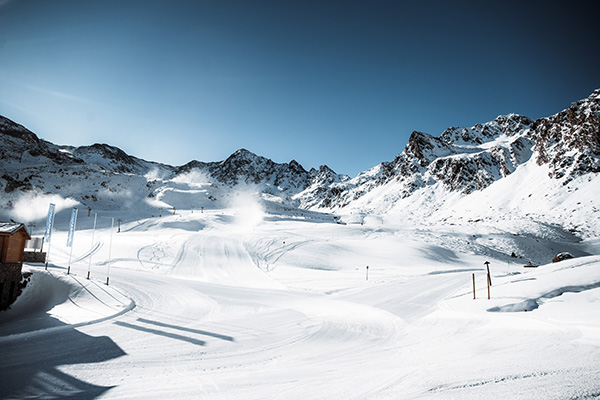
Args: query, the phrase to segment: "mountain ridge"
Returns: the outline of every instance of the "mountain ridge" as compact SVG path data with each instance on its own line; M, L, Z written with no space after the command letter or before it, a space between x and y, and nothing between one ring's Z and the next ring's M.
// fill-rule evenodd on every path
M594 179L600 170L600 88L586 98L573 103L566 109L554 115L536 120L517 114L500 115L491 121L469 127L450 127L437 137L423 132L413 131L403 151L391 161L385 161L352 178L338 174L325 165L307 170L295 160L285 163L278 163L241 148L222 161L206 162L193 160L179 167L141 159L108 144L97 144L77 147L56 145L41 139L22 125L0 116L1 169L0 190L4 192L3 207L10 209L23 194L44 195L56 194L90 207L122 207L133 204L151 209L161 206L171 206L176 193L187 191L186 203L178 207L201 203L207 207L231 196L229 192L245 187L272 201L304 209L331 212L365 212L369 210L386 213L404 200L424 191L445 199L468 196L485 190L533 162L539 167L547 168L547 178L566 186L584 175Z

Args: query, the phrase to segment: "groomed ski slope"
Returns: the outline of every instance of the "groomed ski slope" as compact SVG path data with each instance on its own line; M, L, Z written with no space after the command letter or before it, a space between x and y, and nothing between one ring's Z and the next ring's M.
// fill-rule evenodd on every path
M232 208L149 218L130 215L122 224L120 233L109 234L110 220L100 219L92 245L91 218L82 217L78 223L70 275L65 275L69 257L65 231L54 232L48 272L38 265L26 266L34 273L30 285L10 310L0 314L0 398L239 399L575 399L600 398L600 260L595 243L553 243L554 248L566 248L581 257L536 268L522 268L528 259L502 257L493 244L535 249L535 238L479 229L476 236L467 228L450 231L403 225L401 221L371 216L364 219L346 215L347 225L306 218L301 215L265 214L253 208L251 219ZM491 297L488 301L484 261L488 260L492 274ZM476 300L472 300L472 273L476 280ZM85 279L90 265L92 280ZM108 272L111 285L105 285Z

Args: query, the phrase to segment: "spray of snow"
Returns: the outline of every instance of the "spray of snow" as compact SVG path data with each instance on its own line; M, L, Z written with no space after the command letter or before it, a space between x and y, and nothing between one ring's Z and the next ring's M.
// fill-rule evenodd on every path
M180 183L184 183L190 186L200 186L207 183L212 182L207 175L197 170L191 170L191 171L179 175L172 179L173 182Z
M162 173L157 167L153 168L145 175L144 176L148 181L163 180L165 179L164 173Z
M155 198L147 199L144 201L149 205L154 208L171 208L172 206L163 201L159 200Z
M235 222L236 228L243 232L247 232L251 231L263 221L264 215L264 211L257 194L247 191L241 191L235 193L231 199L231 207L233 210L235 217Z
M57 194L50 195L34 194L28 193L17 200L10 214L13 219L20 222L26 223L44 218L47 214L50 202L56 205L56 213L64 209L77 206L80 203L71 198L64 198Z

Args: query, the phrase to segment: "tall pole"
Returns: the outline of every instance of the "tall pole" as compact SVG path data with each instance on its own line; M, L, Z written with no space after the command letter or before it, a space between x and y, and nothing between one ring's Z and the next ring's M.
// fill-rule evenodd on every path
M93 253L94 240L96 225L97 217L97 213L95 213L94 221L93 226L92 239L90 253L88 266L87 279L90 279L91 266L91 262Z
M49 269L48 268L49 258L51 247L51 240L48 240L48 250L46 256L45 270ZM53 224L50 230L51 234L52 233L54 229Z
M114 226L114 217L112 217L111 228L109 246L109 260L107 266L107 278L106 285L109 285L109 275L111 260L112 240L112 233Z
M51 244L51 239L54 223L55 204L51 203L49 206L48 214L46 220L46 228L44 236L45 239L48 243L48 251L46 255L45 269L47 270L48 266Z
M70 245L70 250L68 267L67 274L71 273L70 272L72 256L73 249L74 233L75 235L77 217L78 213L78 209L74 207L74 211L71 218L72 218L72 226L70 226L70 232L69 230L70 238L70 243L67 244Z

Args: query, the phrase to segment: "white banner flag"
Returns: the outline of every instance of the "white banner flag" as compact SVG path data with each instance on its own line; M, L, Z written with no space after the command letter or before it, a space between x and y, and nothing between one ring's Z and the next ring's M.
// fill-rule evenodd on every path
M73 208L72 211L69 227L69 229L67 241L67 247L71 247L72 246L75 229L76 225L77 215L78 212L76 208Z
M47 215L46 224L46 228L45 232L44 239L46 243L50 243L51 239L52 230L54 217L55 208L55 204L50 203L49 210Z

